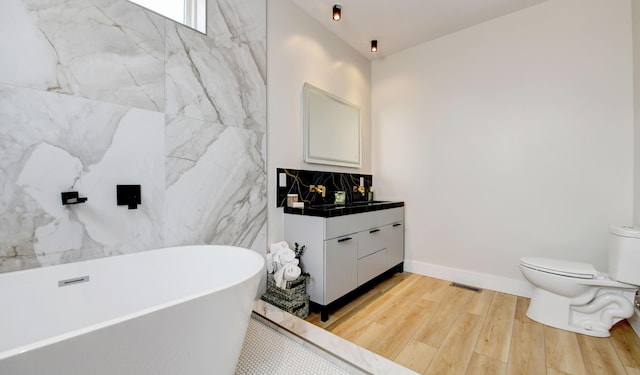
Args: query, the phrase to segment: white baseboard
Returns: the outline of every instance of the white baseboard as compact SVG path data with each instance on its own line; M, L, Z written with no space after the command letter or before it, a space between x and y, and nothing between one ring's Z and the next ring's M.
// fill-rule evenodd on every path
M628 319L628 321L634 330L637 336L640 337L640 312L636 309L635 313L632 317Z
M487 289L514 295L530 298L534 288L526 281L460 269L453 268L424 262L409 260L405 260L404 265L404 269L408 272L414 273L469 285L484 289Z

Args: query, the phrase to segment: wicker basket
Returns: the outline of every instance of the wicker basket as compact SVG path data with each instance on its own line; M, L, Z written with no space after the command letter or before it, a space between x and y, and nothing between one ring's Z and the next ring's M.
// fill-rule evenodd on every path
M267 288L266 292L262 297L263 300L285 311L304 319L309 315L310 298L306 293L306 286L308 275L300 275L297 279L290 281L286 281L285 288L280 288L276 286L275 280L273 274L267 274Z
M275 295L268 293L263 294L261 298L265 301L302 319L307 318L309 314L309 296L305 295L299 299L289 300L281 299Z
M290 301L298 300L306 295L306 284L308 277L307 275L300 275L297 279L290 281L286 281L285 289L280 288L276 286L275 280L273 274L267 274L267 294L271 294L276 296L280 299Z

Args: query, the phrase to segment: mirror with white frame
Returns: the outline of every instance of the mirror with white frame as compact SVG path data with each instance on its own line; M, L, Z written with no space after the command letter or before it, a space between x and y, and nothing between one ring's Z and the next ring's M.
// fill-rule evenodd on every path
M152 11L198 31L206 35L206 16L207 0L128 0L131 2L146 8Z
M359 107L321 89L305 83L303 89L303 126L304 148L304 162L311 163L333 165L357 168L361 167L361 135L360 112Z

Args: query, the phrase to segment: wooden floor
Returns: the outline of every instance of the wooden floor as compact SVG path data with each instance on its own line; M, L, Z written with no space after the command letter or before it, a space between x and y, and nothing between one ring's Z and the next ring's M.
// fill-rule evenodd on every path
M524 374L528 375L591 374L640 375L640 340L626 320L618 323L611 331L611 338L597 338L551 328L530 320L525 314L530 299L488 290L479 293L450 286L450 282L408 273L395 274L349 304L333 312L327 322L321 322L319 315L312 313L307 320L365 348L423 374Z

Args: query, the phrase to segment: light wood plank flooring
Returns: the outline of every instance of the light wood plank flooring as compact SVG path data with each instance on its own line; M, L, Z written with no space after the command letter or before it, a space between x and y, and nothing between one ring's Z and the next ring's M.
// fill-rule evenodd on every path
M448 281L402 272L382 282L347 305L332 312L327 322L321 322L319 314L312 313L307 320L363 347L423 374L514 374L581 375L585 374L640 375L640 339L626 321L619 322L612 330L610 338L597 338L551 328L530 320L525 315L529 299L484 289L481 293L450 286Z

